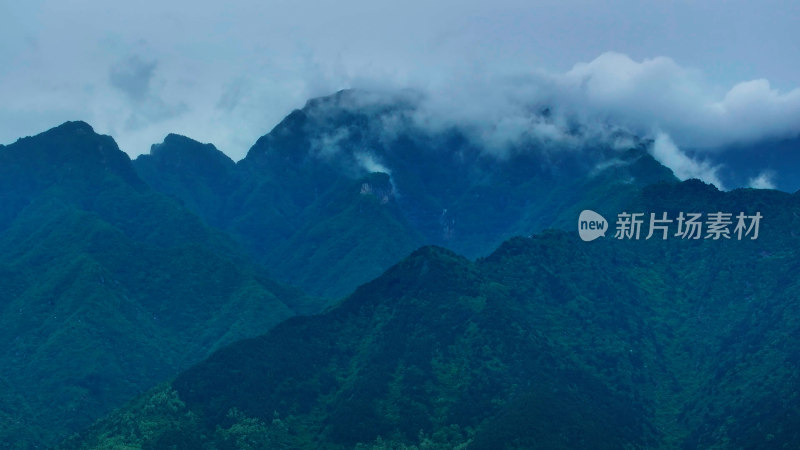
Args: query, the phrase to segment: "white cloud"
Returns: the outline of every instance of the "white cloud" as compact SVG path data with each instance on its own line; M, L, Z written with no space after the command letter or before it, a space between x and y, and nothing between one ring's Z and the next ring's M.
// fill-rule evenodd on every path
M309 97L328 94L342 88L414 88L429 94L419 119L430 126L454 124L472 128L475 137L498 149L530 138L570 143L570 115L605 124L613 121L644 135L663 129L680 147L714 146L731 142L796 134L800 123L800 91L784 87L795 82L800 64L790 57L800 51L796 14L782 2L769 0L755 4L743 0L649 4L628 0L609 5L581 0L526 2L522 0L409 2L265 2L238 0L224 4L179 1L122 3L112 6L92 0L45 0L0 4L5 26L0 27L0 142L8 143L20 136L36 133L66 120L86 119L100 132L111 134L132 156L144 152L171 131L213 143L235 159L242 158L249 147L294 108L302 106ZM530 116L530 104L562 108L552 120L542 122Z
M410 87L421 93L411 119L417 125L433 131L459 127L488 150L502 157L511 149L532 141L558 143L563 148L577 148L587 141L620 138L612 133L623 129L644 138L655 138L659 132L666 133L677 146L697 150L713 151L722 146L759 140L792 137L800 134L800 89L783 92L773 88L765 79L738 83L727 89L710 84L700 70L683 67L669 57L658 57L637 61L624 54L607 52L586 63L579 63L563 73L532 69L522 73L505 73L501 70L478 67L432 79L374 80L354 82L351 87L371 89L373 94L362 98L360 106L385 102L399 89ZM551 112L546 116L539 114L545 107Z
M485 73L448 80L441 84L425 86L430 95L427 100L425 124L437 123L429 116L438 117L448 124L461 123L484 128L481 134L489 145L507 143L526 135L557 140L570 139L564 131L569 125L565 120L575 119L596 133L606 124L628 129L642 137L653 137L659 131L667 132L678 145L700 150L768 138L785 138L800 135L800 89L783 92L773 88L765 79L736 83L728 90L709 84L699 70L682 67L670 58L660 57L635 61L626 55L608 52L587 63L580 63L564 73L557 73L535 70L519 77ZM531 115L531 109L550 107L556 112L555 124L538 122Z
M314 138L310 143L310 151L320 158L328 160L337 155L341 149L340 144L351 136L348 128L340 128L329 134L325 134L317 138Z
M720 95L721 89L707 83L699 72L681 67L670 58L660 57L636 62L624 54L606 53L587 64L579 64L559 79L567 81L566 92L573 101L574 107L588 109L596 114L604 113L643 132L656 127L667 132L682 146L711 147L766 138L779 138L795 136L800 132L800 89L783 92L771 87L767 79L739 82Z
M776 189L776 186L773 181L774 173L767 171L765 171L753 178L748 181L748 187L759 189Z
M719 189L725 189L717 174L718 167L710 165L707 161L699 161L691 158L684 153L675 145L667 134L663 133L658 133L651 149L654 158L672 170L676 177L682 180L692 178L696 178L708 183L714 184Z
M357 161L360 166L369 173L384 173L391 176L391 170L387 167L376 160L372 154L364 152L359 152L355 154L355 156Z

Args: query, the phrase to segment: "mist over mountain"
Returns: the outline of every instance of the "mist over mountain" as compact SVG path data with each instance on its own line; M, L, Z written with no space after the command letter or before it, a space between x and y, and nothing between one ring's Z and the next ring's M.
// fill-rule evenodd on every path
M795 169L800 162L800 137L785 139L773 139L745 144L732 145L721 148L701 151L695 150L687 151L695 158L705 161L708 167L713 169L715 176L726 186L741 186L781 190L787 192L794 192L800 189L800 177Z
M204 357L209 351L240 338L260 334L289 316L316 312L426 243L446 245L477 257L509 236L572 221L572 211L594 196L606 198L608 208L628 197L642 184L675 178L644 151L646 144L621 133L611 144L599 143L591 159L582 154L587 149L573 144L536 142L502 156L480 147L458 129L435 130L413 123L414 97L384 98L347 91L311 101L258 141L246 159L235 163L211 145L173 134L132 163L109 136L99 135L85 122L71 122L0 148L0 277L3 302L4 343L2 382L9 387L0 400L3 439L26 448L50 443L83 427L136 394ZM311 298L269 279L272 275L328 299ZM583 142L579 129L572 141ZM542 121L547 121L548 111L540 111ZM397 122L391 130L382 124Z
M0 449L207 450L304 449L359 450L800 448L800 283L800 171L800 7L790 0L639 2L485 0L302 2L147 0L126 2L0 1Z
M530 296L560 308L571 299L594 299L590 286L625 292L616 313L579 301L588 316L611 317L616 327L624 317L665 328L596 328L596 336L616 336L626 349L644 338L649 349L664 347L672 335L689 339L690 332L676 325L696 314L700 295L714 295L720 309L733 308L722 299L739 291L711 292L699 289L713 279L746 293L760 278L778 277L773 285L762 281L752 298L769 298L766 313L786 322L775 301L792 305L787 271L792 267L791 234L778 237L778 230L791 230L798 214L794 196L776 191L736 190L727 194L701 182L677 180L701 172L723 177L718 167L680 152L668 137L642 138L611 122L586 122L542 104L528 105L524 126L495 128L435 119L425 97L414 91L368 92L348 90L309 101L254 144L246 157L236 163L215 147L173 133L132 162L110 137L99 135L85 122L71 122L0 148L0 277L4 351L0 382L8 388L0 399L3 438L28 449L58 441L227 344L264 333L283 322L275 333L230 348L247 348L217 368L213 358L171 385L136 401L121 426L117 414L96 426L113 441L170 442L210 439L214 446L235 439L244 424L254 425L261 437L301 446L375 444L381 439L412 444L428 439L444 447L459 444L490 448L496 440L526 443L533 438L568 447L602 439L614 447L708 442L712 434L750 443L764 432L750 418L763 413L728 403L728 397L714 397L688 407L719 364L731 364L725 355L689 381L683 356L648 349L650 361L635 381L621 381L610 361L592 356L610 350L558 340L559 329L589 326L565 321L558 308L542 316L512 308L534 306ZM545 233L533 241L573 248L574 256L543 260L524 243L522 264L540 267L527 280L499 256L527 241L510 238L541 234L547 227L573 231L579 211L590 208L610 217L626 209L752 210L756 205L771 216L759 242L707 247L605 246L582 264L583 248L562 234ZM752 401L791 415L788 375L770 352L752 370L774 369L776 376L766 392L742 379L729 381L733 390L752 389ZM431 372L433 342L470 341L469 353L441 355L452 378L470 374L460 389L438 385L444 375ZM739 264L719 273L708 262L715 257L772 262L781 266L747 275ZM246 383L263 383L261 361L274 364L288 390L261 392ZM589 270L614 253L613 279L569 278L577 264ZM725 324L747 321L735 307L709 326L708 342L727 342ZM388 358L350 359L376 338L384 350L368 350L364 357L393 349L402 352ZM249 400L218 389L223 380L237 379L226 370L242 370L234 389L247 389ZM396 297L420 299L412 308L383 316ZM296 363L312 371L320 384L307 386L292 374ZM676 309L642 306L654 298L659 306L676 295L694 299ZM779 441L796 439L778 415L758 418L775 422ZM361 390L385 397L377 411L369 399L343 400ZM714 427L727 420L743 420L741 436ZM701 261L701 273L675 273L671 266ZM431 278L408 267L440 266L442 273ZM158 423L153 434L142 435L139 416ZM559 400L559 405L515 415L517 409ZM680 379L675 399L657 387ZM386 320L392 326L372 337L361 334ZM373 303L352 324L349 308ZM120 437L106 425L129 427L134 435ZM102 436L83 434L76 442L106 442ZM440 309L440 318L429 322L413 320ZM764 328L753 328L753 342L765 342ZM508 333L508 326L519 331L532 326L542 334ZM700 422L672 414L680 405L688 418L703 414ZM285 322L290 316L324 312L318 316ZM563 287L542 292L542 279ZM469 315L459 309L464 296L470 297ZM681 163L675 173L657 159ZM293 362L295 344L308 358ZM541 380L541 388L527 389L530 377ZM483 309L489 300L499 302L491 314ZM434 398L450 399L447 407L430 403ZM523 361L528 353L540 355L535 364ZM761 166L745 162L738 167L757 171ZM411 409L418 421L400 420ZM172 417L174 411L192 411L183 418ZM667 401L671 412L654 407ZM300 286L310 297L285 284ZM566 429L581 430L565 438ZM626 260L646 261L632 267Z
M442 245L472 257L487 254L506 238L554 227L570 226L581 205L602 198L609 209L633 193L637 187L660 181L676 181L671 172L656 162L647 151L651 143L610 125L583 126L553 114L544 106L529 113L537 131L527 134L478 138L479 130L429 120L419 94L409 91L392 93L346 91L309 101L303 109L292 112L269 133L258 140L245 158L234 165L208 146L172 136L133 162L140 176L157 189L177 197L208 221L238 237L278 278L297 285L316 295L340 296L373 277L422 244Z

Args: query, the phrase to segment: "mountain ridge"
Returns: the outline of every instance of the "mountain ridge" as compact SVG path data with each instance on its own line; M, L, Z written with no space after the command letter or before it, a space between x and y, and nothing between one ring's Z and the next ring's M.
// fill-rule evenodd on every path
M430 376L432 342L479 339L488 350L468 349L474 356L496 361L496 345L524 346L561 366L550 369L507 360L501 367L528 371L556 389L560 378L573 376L621 415L651 405L623 392L631 387L595 370L620 355L603 346L600 359L569 346L578 360L555 357L562 345L546 337L512 333L510 343L488 316L479 319L490 335L474 335L459 322L495 307L507 323L538 320L513 300L535 291L554 300L567 291L579 305L589 294L575 291L564 280L576 276L569 264L589 258L588 247L566 257L553 249L559 241L546 228L572 229L581 209L592 209L610 217L625 209L647 210L655 204L671 214L683 209L752 210L762 206L771 212L759 242L720 243L721 254L765 264L791 260L790 241L775 238L777 232L797 226L796 195L745 189L725 193L698 181L681 182L647 152L650 141L636 140L626 149L604 142L589 144L579 152L552 154L553 143L497 158L454 129L437 134L413 127L406 133L386 135L382 127L414 103L354 103L352 92L310 101L255 144L252 158L234 163L212 145L171 133L148 154L131 161L108 136L97 135L85 122L70 122L0 149L0 283L7 352L0 355L10 361L0 378L18 390L0 397L0 417L16 409L21 397L31 402L3 423L30 423L32 427L70 417L43 435L45 439L79 428L132 395L239 338L257 335L295 314L353 312L361 325L320 324L320 329L343 325L343 344L320 336L318 382L339 392L327 405L338 413L314 432L340 443L368 443L379 438L345 418L355 408L396 439L413 444L420 424L446 443L486 442L490 420L506 421L502 406L515 402L508 392L464 400L465 392L434 384L451 403L441 411L428 404L425 395L402 380ZM669 252L643 241L642 246L677 263L701 260L702 275L637 266L598 279L630 293L690 295L665 286L689 280L702 293L719 281L749 293L741 263L726 263L730 273L712 272L707 251L697 245ZM674 426L677 443L692 429L697 443L706 443L710 432L688 418L679 426L659 416L672 414L657 409L618 438L626 442L651 442L665 427ZM492 266L494 259L514 260L513 251L531 252L511 236L533 234L547 249L528 262L545 284L532 286L512 267ZM253 419L270 426L269 410L218 410L213 419L225 426ZM386 352L408 349L400 367L372 352L358 353L374 337ZM376 413L370 400L352 404L358 383L367 383L383 404ZM423 417L405 423L398 413L382 414L400 400ZM366 375L341 364L356 354L377 365ZM647 312L631 301L622 306L637 313L639 324L623 323L623 330L642 330ZM583 430L598 437L611 417L602 413ZM51 389L62 407L43 413L44 389ZM549 391L519 389L513 396L553 400ZM467 412L454 429L440 428L462 406ZM629 249L610 253L615 264L640 255ZM396 296L397 283L381 285L394 274L413 295ZM387 386L409 393L406 400L381 396ZM579 426L579 420L567 410L557 411L564 424ZM320 425L312 422L289 424L300 435ZM379 334L361 342L360 329L374 325ZM359 305L392 298L367 315ZM270 278L311 289L311 298ZM319 385L300 383L304 395L317 395ZM62 349L49 343L49 335L71 343ZM518 423L504 431L526 440ZM600 331L619 340L630 339L607 327ZM789 406L767 395L777 410L791 411ZM620 314L597 307L612 324ZM127 348L124 356L107 354L115 345ZM325 364L351 385L325 374ZM196 397L184 405L194 409L206 400ZM408 318L385 328L395 313ZM587 392L566 394L571 405ZM560 312L550 312L556 323L569 319ZM143 334L119 334L116 329L139 329ZM387 369L401 380L386 385ZM437 320L427 320L426 309L442 314ZM477 367L481 377L500 369ZM62 372L48 372L48 364L61 364ZM533 409L529 418L542 418L545 410ZM436 300L457 294L462 297L441 304ZM601 404L591 404L577 416L586 415ZM48 382L31 383L30 373ZM599 281L575 278L585 286ZM283 411L290 423L298 414ZM501 301L490 305L487 292ZM104 361L105 369L93 366L93 361ZM0 434L20 431L11 425ZM287 327L306 321L289 319ZM102 336L117 339L112 347ZM565 442L553 433L552 443Z
M497 244L514 235L529 234L552 226L564 228L581 202L603 197L609 204L621 203L641 186L658 181L677 181L671 171L655 161L647 151L648 142L628 137L632 147L625 149L616 148L620 135L606 142L582 142L573 131L571 144L533 141L525 148L512 148L507 156L497 156L456 127L433 131L418 124L413 117L418 100L410 96L384 96L358 91L345 91L308 101L304 108L294 111L258 140L230 172L217 172L224 182L197 183L204 178L199 170L189 177L172 175L172 168L144 155L133 161L141 177L159 190L179 198L209 222L235 236L254 257L272 269L280 280L299 286L312 294L336 299L378 274L417 246L428 244L446 246L473 258L489 253ZM369 218L345 217L354 205L341 193L373 172L387 173L395 200L386 204L392 218L382 226L402 230L402 241L409 242L388 253L385 262L372 259L369 247L385 241L377 232L362 233L363 246L345 252L333 234L320 244L308 224L337 222L368 230ZM313 256L312 271L323 272L342 259L362 261L354 271L363 275L355 278L334 270L338 283L322 283L314 277L298 277L296 269L284 265L286 252L281 243L295 241L297 252ZM318 209L319 198L340 198L342 202ZM158 150L179 152L165 141ZM317 247L298 243L317 242ZM551 120L544 112L541 120Z
M50 445L185 367L202 358L211 350L242 337L260 334L282 320L308 308L309 300L296 290L274 282L226 234L212 228L176 200L155 191L137 176L127 155L118 149L112 138L95 134L88 123L70 122L0 149L0 337L0 380L14 388L0 395L0 415L9 414L0 424L0 441L26 448Z
M798 265L797 236L786 231L800 225L800 202L795 194L747 189L724 193L700 181L648 186L631 202L630 210L655 211L702 207L706 210L761 212L765 217L758 240L620 240L609 238L587 243L560 229L508 240L487 257L473 261L436 245L420 248L322 314L290 319L262 336L234 343L180 374L166 389L180 404L181 417L192 417L191 421L160 418L162 436L205 436L197 445L224 446L244 441L295 448L377 448L427 445L434 448L572 448L585 446L666 448L795 446L800 436L793 424L800 415L794 390L799 361L793 324L800 310L796 295L800 288L793 274ZM139 420L151 420L146 411L124 408L63 448L102 445L105 438L127 443L158 442L158 436L120 435L114 429L137 429Z

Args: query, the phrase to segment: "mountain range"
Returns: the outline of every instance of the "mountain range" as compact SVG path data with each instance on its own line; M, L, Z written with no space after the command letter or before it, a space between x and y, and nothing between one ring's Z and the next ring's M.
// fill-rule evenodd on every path
M422 247L321 315L289 319L263 336L231 344L67 443L62 448L111 448L118 444L147 448L345 448L794 448L800 445L800 409L796 390L800 363L798 327L797 234L785 232L800 226L800 197L771 191L744 190L725 193L695 180L677 184L657 184L644 189L631 201L631 208L672 212L690 208L760 212L766 219L756 240L601 240L583 243L572 233L552 230L535 236L508 240L489 256L472 261L440 247Z
M570 227L581 205L603 203L611 209L632 195L638 187L661 181L677 181L671 171L655 161L646 150L651 143L615 130L618 135L602 140L589 140L573 129L570 142L531 141L508 149L503 156L477 142L457 126L431 129L414 121L416 102L405 98L374 99L359 91L342 91L334 95L309 101L304 108L292 112L268 134L259 139L243 159L236 164L215 148L173 134L133 162L142 179L161 192L175 197L205 220L238 239L276 277L319 297L338 298L374 277L421 245L441 245L472 258L490 253L505 239L554 227ZM540 120L549 120L545 110Z
M680 182L648 153L653 143L610 127L600 137L575 125L555 139L538 137L494 148L463 127L421 123L413 95L376 99L354 90L308 101L256 142L243 160L235 162L214 147L173 133L134 160L84 122L71 122L0 148L0 428L0 440L7 448L40 448L58 443L67 448L490 448L661 447L665 448L798 446L797 370L796 232L800 213L797 194L747 188L725 193L696 180ZM759 240L661 240L581 242L574 232L579 211L590 208L611 219L623 211L678 213L696 211L760 212L764 217ZM555 126L548 109L530 112L539 123Z
M0 379L5 387L0 398L0 442L37 445L85 426L134 395L206 356L213 349L244 337L258 335L303 308L307 301L303 293L268 279L264 269L250 261L233 240L210 227L180 203L151 189L138 177L129 158L118 149L111 137L97 135L85 122L70 122L34 137L0 148L0 271Z

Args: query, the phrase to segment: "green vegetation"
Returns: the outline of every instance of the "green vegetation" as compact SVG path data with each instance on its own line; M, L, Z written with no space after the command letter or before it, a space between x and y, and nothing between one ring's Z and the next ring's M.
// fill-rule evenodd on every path
M199 218L170 198L152 191L136 176L128 158L109 137L96 135L88 125L76 121L0 149L0 244L0 442L13 444L18 448L32 448L53 443L72 432L84 428L103 415L226 344L245 337L261 334L309 303L300 293L269 280L258 266L249 261L230 239L206 226Z
M291 318L263 336L231 344L181 374L170 384L182 404L181 417L192 417L191 433L172 425L173 414L152 438L133 437L123 442L142 449L166 435L176 442L197 437L204 448L228 448L221 437L226 430L297 448L532 448L797 448L800 444L797 392L799 367L797 325L800 314L796 228L800 225L800 197L773 191L740 190L725 194L698 181L653 185L631 199L631 209L644 211L709 210L760 212L765 216L758 241L617 241L610 238L584 244L572 233L549 231L535 237L510 239L488 257L472 262L440 247L423 247L322 315ZM95 448L120 437L108 419L64 444L64 448ZM136 403L117 413L136 423L145 419Z
M4 447L25 449L60 444L62 448L227 449L251 448L410 449L577 448L800 448L798 266L800 195L746 189L725 193L695 180L680 183L645 152L646 141L622 151L607 145L561 153L546 142L535 148L511 148L504 158L489 157L455 129L432 133L408 126L395 135L383 133L386 123L409 121L409 105L402 102L353 108L352 92L308 102L255 144L245 160L235 163L211 146L172 134L133 164L108 136L99 136L85 123L72 122L0 149L0 441ZM548 226L574 230L576 214L586 207L612 218L617 212L762 212L761 236L756 241L617 241L609 237L585 244L572 232L545 230ZM319 297L309 297L270 278L299 285Z

